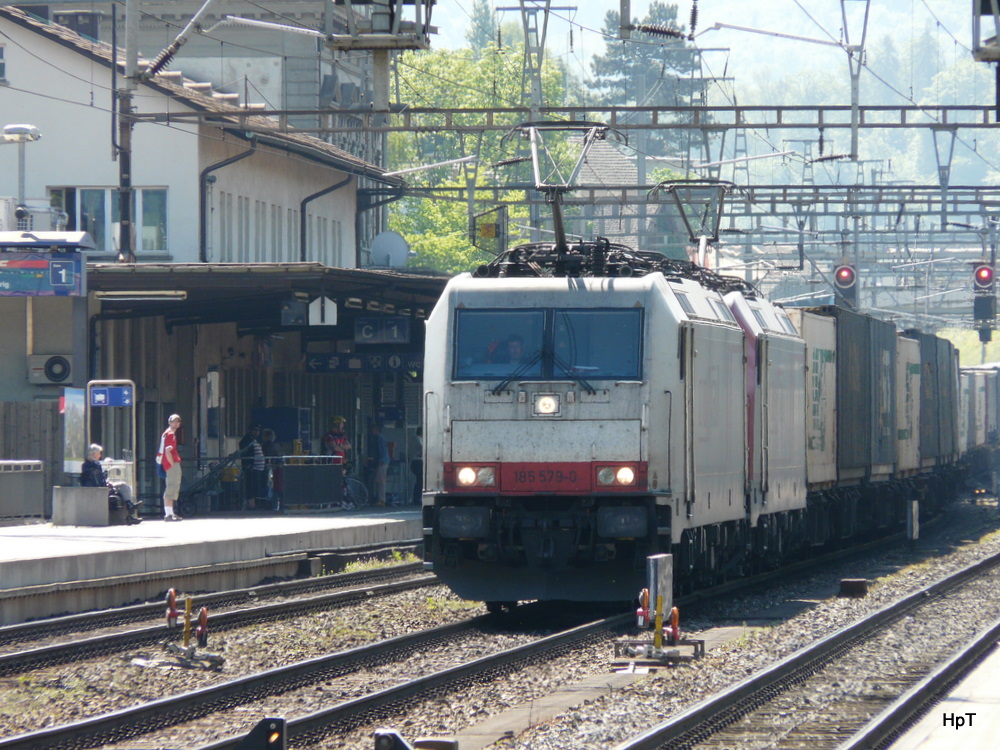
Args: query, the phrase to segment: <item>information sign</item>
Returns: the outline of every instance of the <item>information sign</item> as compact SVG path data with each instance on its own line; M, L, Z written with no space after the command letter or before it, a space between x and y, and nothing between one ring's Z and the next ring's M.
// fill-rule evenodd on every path
M402 316L389 316L387 317L367 317L355 319L354 339L357 344L404 344L410 342L410 318Z
M32 252L1 252L0 257L0 296L81 296L85 294L85 261L81 253Z
M322 373L378 372L423 371L423 355L419 353L389 354L355 354L310 354L306 356L305 368L307 372Z
M132 406L134 401L132 388L123 386L110 386L106 387L92 387L90 390L90 407L123 407Z

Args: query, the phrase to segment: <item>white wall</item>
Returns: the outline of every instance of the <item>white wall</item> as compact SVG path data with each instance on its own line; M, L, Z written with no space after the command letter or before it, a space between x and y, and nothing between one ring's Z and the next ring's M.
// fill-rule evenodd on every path
M7 81L0 83L0 124L29 123L39 127L43 139L26 145L26 198L46 199L52 187L113 187L119 184L119 163L112 159L112 85L110 69L40 35L0 18ZM199 262L199 173L204 167L247 150L247 143L212 127L174 123L166 124L141 123L135 126L133 138L133 187L167 188L168 256L146 256L148 261ZM209 261L217 262L221 259L220 193L230 193L235 211L238 196L249 204L250 261L256 261L256 231L262 228L267 249L262 260L272 260L272 217L276 207L282 210L282 245L278 260L298 261L298 248L289 247L288 210L298 211L302 199L343 179L344 174L299 156L263 147L252 157L215 172L217 180L212 189ZM309 259L354 267L356 180L351 184L310 204L308 213L326 218L327 249L333 244L338 223L341 254L318 254L315 241L309 242ZM0 196L18 195L18 147L0 145ZM133 101L138 112L187 112L191 109L149 88L140 86ZM255 207L262 202L267 206L265 223L257 223ZM137 242L138 260L142 262L141 242ZM297 238L300 231L296 220L293 236Z
M209 262L250 262L272 260L271 240L273 208L281 214L281 246L278 261L296 262L300 260L297 244L300 231L298 213L303 199L343 180L348 175L317 164L305 157L260 146L252 156L212 172L216 178L209 201L211 224ZM355 267L355 216L357 192L356 177L343 187L309 203L306 216L326 218L327 240L323 249L318 247L317 237L311 232L307 243L308 259L345 267ZM201 140L203 167L249 151L250 143L228 136L224 142L208 137ZM240 197L248 204L249 218L248 258L238 252ZM264 241L264 258L256 256L257 201L266 203L263 231ZM340 226L339 258L333 252L335 222ZM289 245L289 210L291 213L293 243ZM228 213L230 228L224 231L222 225ZM229 253L225 251L227 233L229 237Z

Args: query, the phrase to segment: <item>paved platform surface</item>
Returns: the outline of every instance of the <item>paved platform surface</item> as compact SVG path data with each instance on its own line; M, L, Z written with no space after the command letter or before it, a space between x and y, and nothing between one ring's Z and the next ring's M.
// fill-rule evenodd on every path
M174 569L193 566L249 560L298 551L352 547L389 541L418 539L421 535L419 507L406 507L332 513L327 515L286 515L251 517L193 517L172 523L152 518L134 526L83 527L36 524L0 527L0 590Z
M947 698L935 706L908 732L891 745L891 750L955 750L995 750L1000 747L1000 649L981 663L978 668L964 679Z

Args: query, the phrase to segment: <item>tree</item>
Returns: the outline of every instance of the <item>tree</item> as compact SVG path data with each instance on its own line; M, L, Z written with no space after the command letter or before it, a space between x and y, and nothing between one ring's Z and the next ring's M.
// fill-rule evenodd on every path
M495 44L497 40L497 26L490 0L474 0L469 28L466 33L466 39L474 56L479 58L487 51L491 44Z
M633 31L631 42L618 41L621 15L616 11L607 11L603 31L606 41L606 54L593 57L592 103L607 106L634 104L645 106L686 106L692 104L692 96L699 100L705 89L700 77L700 63L697 50L684 38L677 17L677 6L655 1L650 4L647 16L635 25L672 30L674 34L657 34L650 31ZM646 145L647 152L656 156L683 150L683 135L664 129L651 134Z
M522 45L501 52L492 40L477 58L468 50L435 50L406 55L398 64L401 97L412 106L473 109L514 107L520 104ZM429 266L448 273L470 270L489 258L469 242L469 205L463 201L428 200L409 197L389 205L389 226L404 235L417 253L412 265ZM530 183L530 165L498 166L516 156L521 143L519 138L504 139L504 132L477 133L448 130L442 132L391 134L389 140L389 162L395 170L456 159L467 155L479 155L477 184L491 183L499 186ZM466 182L455 174L461 167L446 166L415 173L409 180L413 186L466 188ZM543 70L543 91L546 101L565 102L564 73L559 62L546 61ZM565 164L572 149L564 143L555 145L554 152ZM510 197L523 200L525 192L522 188ZM491 206L478 202L474 210L478 212ZM511 128L520 124L512 115L509 124ZM510 215L528 214L519 208ZM468 122L473 123L478 116L469 115ZM456 124L463 125L463 118L459 114Z

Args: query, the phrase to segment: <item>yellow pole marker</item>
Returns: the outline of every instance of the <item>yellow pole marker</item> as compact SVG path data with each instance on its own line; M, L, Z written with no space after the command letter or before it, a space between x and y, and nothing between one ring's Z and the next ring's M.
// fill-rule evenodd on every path
M191 618L193 605L191 597L188 597L185 602L184 630L183 639L183 644L185 649L189 647L191 631Z

